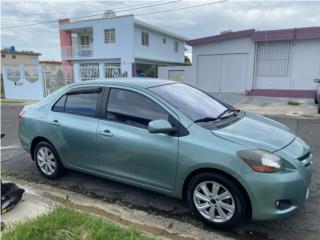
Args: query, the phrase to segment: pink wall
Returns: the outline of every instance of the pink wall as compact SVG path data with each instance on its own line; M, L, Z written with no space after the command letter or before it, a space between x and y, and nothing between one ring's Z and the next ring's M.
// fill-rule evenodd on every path
M70 46L72 45L72 41L71 32L69 31L64 30L60 30L60 42L61 54L62 52L63 51L71 51L69 52L64 52L69 56L71 56L72 55L71 48L65 48L64 47ZM64 80L67 82L73 82L73 78L72 77L73 71L72 64L71 62L67 60L63 60L62 63L64 75ZM59 19L59 24L67 23L70 22L70 19L66 19L68 18L64 19ZM64 48L64 50L62 50L63 48Z

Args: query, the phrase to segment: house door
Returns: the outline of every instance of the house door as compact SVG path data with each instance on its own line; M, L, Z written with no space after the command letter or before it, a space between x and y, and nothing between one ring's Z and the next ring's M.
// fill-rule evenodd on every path
M247 54L214 54L212 55L208 55L198 56L197 79L197 87L207 92L245 92L245 83L247 72Z

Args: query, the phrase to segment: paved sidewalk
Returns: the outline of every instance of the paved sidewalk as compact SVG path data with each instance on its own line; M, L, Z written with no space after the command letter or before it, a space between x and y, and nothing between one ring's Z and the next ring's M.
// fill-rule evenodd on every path
M13 224L26 221L26 220L35 218L43 214L47 213L57 205L55 202L47 198L38 195L32 194L29 192L24 192L23 197L19 203L13 209L6 213L1 216L1 221L4 222L6 226L5 229L10 225Z
M160 239L183 240L233 240L235 239L218 232L213 232L198 228L188 223L178 221L173 219L155 215L139 210L132 209L127 207L116 204L108 203L106 201L94 199L81 194L76 193L47 185L23 180L8 176L3 177L4 182L10 181L15 183L26 190L22 200L16 207L2 217L2 221L8 226L8 224L14 224L46 213L56 206L61 204L74 209L87 212L96 215L107 218L121 225L128 226L132 226L147 234L154 236Z

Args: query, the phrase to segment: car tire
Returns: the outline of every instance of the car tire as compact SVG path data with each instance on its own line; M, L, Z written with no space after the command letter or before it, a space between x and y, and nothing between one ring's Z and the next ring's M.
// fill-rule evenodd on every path
M314 98L314 100L315 104L319 104L319 102L317 98L317 93Z
M37 167L40 173L45 177L51 179L55 179L61 176L64 172L64 168L62 164L59 156L57 152L53 146L49 142L41 141L43 142L39 142L35 148L34 153L34 159Z
M318 113L320 113L320 104L318 104Z
M245 195L238 185L233 180L222 174L218 173L203 173L193 177L190 181L187 187L186 194L188 204L195 214L205 222L216 228L224 229L228 228L229 229L234 227L240 223L246 218L248 205ZM207 189L213 195L209 197L210 201L208 201L207 197L204 193L202 184L206 184ZM198 198L199 193L206 196L206 199L204 200ZM221 200L223 195L228 198ZM215 190L218 193L214 196ZM210 191L210 187L213 189Z

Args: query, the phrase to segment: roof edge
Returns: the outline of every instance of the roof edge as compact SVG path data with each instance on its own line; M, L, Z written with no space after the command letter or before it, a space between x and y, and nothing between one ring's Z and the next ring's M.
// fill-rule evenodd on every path
M257 31L254 29L250 29L233 32L228 32L217 35L210 36L191 40L187 41L187 44L193 46L218 41L236 38L250 36L254 42L261 41L289 40L293 40L295 39L299 40L306 39L311 39L320 38L320 26L316 26L314 27L293 28L287 29L270 30L262 31Z

